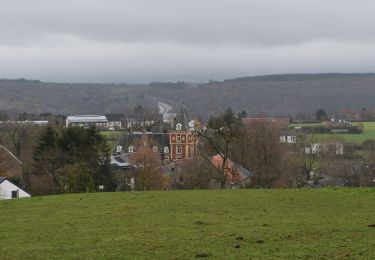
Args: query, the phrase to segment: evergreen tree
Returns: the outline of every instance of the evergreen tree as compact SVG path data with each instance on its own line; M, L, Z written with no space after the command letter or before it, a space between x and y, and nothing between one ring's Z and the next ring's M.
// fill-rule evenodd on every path
M34 150L34 164L33 166L35 174L44 174L48 175L51 180L53 191L55 193L61 193L61 185L58 170L60 166L58 155L58 149L57 144L58 136L54 128L47 126L42 132L40 136L36 147Z
M319 121L327 120L328 118L326 111L324 109L320 109L316 111L316 119Z

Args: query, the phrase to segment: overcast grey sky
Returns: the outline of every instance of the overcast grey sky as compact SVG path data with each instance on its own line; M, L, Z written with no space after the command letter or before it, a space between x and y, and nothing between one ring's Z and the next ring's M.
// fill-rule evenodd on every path
M375 1L369 0L147 0L0 0L0 78L18 78L22 77L52 81L117 82L139 82L179 80L192 81L206 81L210 79L222 79L243 76L280 73L353 72L375 72Z

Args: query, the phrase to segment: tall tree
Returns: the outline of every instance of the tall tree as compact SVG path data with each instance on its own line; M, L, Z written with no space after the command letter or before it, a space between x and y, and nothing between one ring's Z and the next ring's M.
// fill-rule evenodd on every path
M366 182L367 186L369 186L373 187L375 184L375 141L373 140L369 140L364 143L365 153L366 170L367 174Z
M44 174L50 177L53 187L53 193L61 193L61 181L60 176L58 170L61 166L61 160L59 160L59 155L58 148L57 144L58 138L57 132L51 126L47 126L42 132L39 138L36 146L34 152L34 173L37 175Z
M252 178L253 184L261 187L270 188L273 181L280 177L281 177L282 171L284 167L283 162L285 152L281 143L280 145L280 127L277 123L269 122L254 122L246 127L245 134L238 139L234 155L236 162L240 163L252 172L253 176Z
M295 145L296 163L297 165L302 171L305 176L306 181L309 181L312 171L317 169L318 163L319 144L315 135L309 134L302 134L297 137L297 141Z
M215 178L219 180L222 188L226 188L225 187L227 181L225 172L225 168L232 155L233 150L233 146L236 140L241 136L242 132L242 124L241 119L237 117L229 107L217 116L212 116L209 120L207 125L207 129L199 130L197 131L200 137L202 137L207 149L211 155L219 155L221 158L221 167L217 167L218 174Z
M160 155L153 150L154 142L152 139L144 135L135 145L135 152L130 155L129 160L131 164L135 166L135 184L137 190L159 190L163 188L165 184L164 179L160 171L161 159Z

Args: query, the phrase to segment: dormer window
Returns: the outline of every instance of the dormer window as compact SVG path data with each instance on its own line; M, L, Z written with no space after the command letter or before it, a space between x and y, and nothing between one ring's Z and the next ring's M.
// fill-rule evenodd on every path
M176 125L176 130L180 131L182 129L182 125L183 124L179 123L177 124Z
M153 152L156 153L158 152L158 147L156 146L153 147Z
M118 147L117 145L116 152L118 153L122 152L122 149L123 147L119 145Z
M164 147L164 152L165 154L169 154L169 147L167 146Z
M128 152L131 153L135 152L134 151L134 146L129 146L128 148Z

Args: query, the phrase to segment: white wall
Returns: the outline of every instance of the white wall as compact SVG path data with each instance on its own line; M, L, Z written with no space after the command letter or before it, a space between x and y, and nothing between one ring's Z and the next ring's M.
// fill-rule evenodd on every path
M18 197L20 198L31 197L31 195L21 189L9 181L8 180L4 180L0 185L0 200L3 199L11 199L12 197L12 191L14 191L18 190Z

